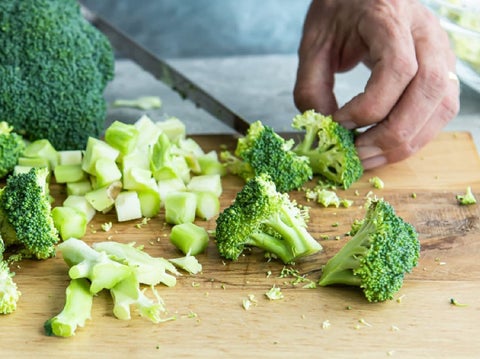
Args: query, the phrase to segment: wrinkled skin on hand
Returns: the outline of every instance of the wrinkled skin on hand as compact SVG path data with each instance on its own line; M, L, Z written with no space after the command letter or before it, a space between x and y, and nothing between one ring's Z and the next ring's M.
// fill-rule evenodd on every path
M357 137L356 146L364 168L368 169L403 160L416 152L436 136L448 122L456 116L459 110L459 81L450 77L449 72L455 72L455 57L446 34L433 14L416 0L313 0L305 19L303 35L299 50L299 63L294 93L295 102L300 111L313 109L324 114L332 114L334 119L348 128L370 127ZM335 73L347 71L362 62L371 69L371 74L363 92L357 95L342 107L338 107L333 90Z

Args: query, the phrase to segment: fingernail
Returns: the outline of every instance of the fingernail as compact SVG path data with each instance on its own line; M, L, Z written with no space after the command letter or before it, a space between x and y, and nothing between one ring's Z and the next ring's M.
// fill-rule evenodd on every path
M357 152L361 160L365 160L374 157L380 156L383 154L383 150L380 148L376 146L360 146L358 147L357 148Z
M385 165L387 162L387 160L385 156L380 155L378 156L372 157L362 161L362 164L365 170L371 169Z
M350 120L344 120L346 121L339 122L342 126L348 129L354 129L358 127L358 125L352 121Z

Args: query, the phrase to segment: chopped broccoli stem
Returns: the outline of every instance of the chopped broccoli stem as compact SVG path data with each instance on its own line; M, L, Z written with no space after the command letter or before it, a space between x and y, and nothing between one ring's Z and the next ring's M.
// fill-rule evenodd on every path
M135 308L141 316L155 323L159 323L170 319L163 319L162 316L166 311L165 305L155 289L152 286L152 290L156 298L156 300L149 299L140 288L139 283L135 275L130 275L118 283L112 288L110 290L114 303L113 313L119 320L127 320L131 319L131 306L135 307Z
M137 144L139 133L138 129L132 124L129 124L118 121L114 121L105 131L105 140L111 147L118 149L123 156L133 151Z
M82 163L82 169L86 172L92 175L96 175L96 167L95 167L97 160L102 159L108 159L116 161L119 156L120 152L115 148L111 146L102 140L91 137L89 137L87 143L84 156Z
M117 216L117 220L120 222L129 221L135 219L142 218L142 213L140 200L138 195L136 191L121 191L117 196L115 200L115 209Z
M121 181L122 177L122 174L115 160L107 158L100 158L95 162L96 184L97 187L103 187L115 182Z
M169 259L169 261L175 265L177 267L186 271L191 274L197 274L201 272L203 268L201 264L200 264L195 256L188 254L187 255L182 257Z
M184 139L186 136L186 126L182 121L175 117L171 117L161 121L156 122L156 126L160 129L162 133L166 134L172 143L178 143L179 139Z
M86 193L85 197L92 207L96 210L100 212L106 213L114 207L116 197L117 197L121 190L122 186L121 182L115 182L107 186L96 189Z
M49 319L44 324L45 334L49 336L69 337L74 336L78 327L84 327L87 320L91 319L91 313L93 301L93 295L89 289L90 284L86 279L82 278L72 279L66 290L66 298L64 307L60 313Z
M81 165L82 161L83 155L81 150L61 150L57 152L58 154L59 164L64 165Z
M210 192L214 194L218 197L220 197L222 193L222 188L221 177L217 173L212 175L203 175L193 176L190 180L187 185L187 190L193 192Z
M87 174L83 170L81 164L77 164L69 165L71 164L64 165L58 164L54 169L54 175L56 183L61 183L78 182L87 179Z
M113 102L113 106L118 107L128 107L137 108L141 110L145 110L156 109L161 107L162 103L161 99L157 96L145 96L132 99L117 99Z
M58 231L62 239L65 240L71 237L77 238L81 238L85 235L87 227L87 218L84 212L72 207L61 206L57 206L52 209L52 216L54 224Z
M164 202L165 210L165 219L167 223L172 224L179 224L183 223L194 222L196 214L196 210L197 206L196 204L197 198L195 194L190 192L174 192L167 195Z
M209 220L213 218L220 213L220 201L218 196L211 192L193 192L196 196L197 200L196 213L196 217L205 220Z
M66 183L66 187L67 195L74 195L83 196L87 193L93 190L91 183L89 179L77 182L68 182Z
M175 245L179 250L185 254L189 253L194 256L204 252L207 247L209 241L209 237L207 232L204 228L197 225L193 223L182 223L173 226L171 230L170 239L171 243Z
M135 275L140 283L148 285L155 285L162 283L172 288L176 283L176 276L179 274L173 265L172 265L165 259L158 257L153 257L133 244L126 244L110 241L105 242L95 242L92 246L94 249L100 252L104 252L121 262L124 263L133 268Z
M91 283L90 288L90 292L94 294L98 293L103 289L110 289L133 272L133 268L113 260L105 253L96 251L81 240L72 237L59 244L58 248L62 255L64 260L69 267L69 275L71 279L84 278L89 279Z
M141 211L141 215L144 217L151 218L155 216L160 212L161 204L160 194L159 194L158 190L151 188L153 189L141 190L137 190L138 197L140 202Z

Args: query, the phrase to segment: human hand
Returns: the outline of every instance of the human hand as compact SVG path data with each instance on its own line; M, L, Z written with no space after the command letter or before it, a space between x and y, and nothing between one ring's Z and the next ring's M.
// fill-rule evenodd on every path
M416 0L313 0L306 16L303 35L299 50L299 63L294 93L295 105L302 111L313 109L324 114L332 114L334 119L349 129L368 127L356 140L357 149L365 170L402 160L413 154L435 137L448 122L455 117L459 110L459 84L455 74L455 55L451 49L448 37L433 14ZM333 91L335 73L349 70L362 61L372 71L364 90L339 109Z

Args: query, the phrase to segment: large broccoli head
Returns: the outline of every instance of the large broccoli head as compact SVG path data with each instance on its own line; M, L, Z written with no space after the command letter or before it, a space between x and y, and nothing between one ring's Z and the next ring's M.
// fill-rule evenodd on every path
M30 140L42 138L48 139L56 149L84 149L88 136L98 137L103 129L106 112L106 105L103 94L106 84L113 78L114 62L114 55L110 44L106 38L82 17L78 3L74 0L2 0L0 4L0 120L8 121L16 130Z

